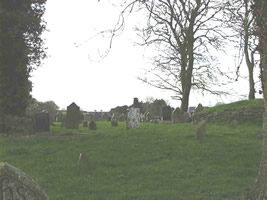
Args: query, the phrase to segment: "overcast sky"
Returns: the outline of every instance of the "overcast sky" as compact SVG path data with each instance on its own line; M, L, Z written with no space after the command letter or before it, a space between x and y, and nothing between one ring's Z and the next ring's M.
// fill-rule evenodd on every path
M32 96L40 101L44 101L53 100L59 107L65 109L70 103L74 102L84 110L90 111L99 110L109 111L110 109L119 105L131 105L135 96L142 100L149 96L156 98L161 98L169 101L173 107L179 106L181 102L171 100L172 93L160 90L147 85L138 80L137 77L144 75L144 69L148 68L150 61L148 58L149 53L143 48L132 44L137 38L133 30L134 25L140 22L143 17L130 17L125 30L121 36L115 38L111 51L105 59L99 62L98 52L102 52L109 47L109 40L101 37L91 38L99 31L112 28L118 19L119 9L114 7L106 1L88 0L47 0L46 13L44 18L47 23L48 32L43 35L46 41L47 51L49 57L45 59L42 66L32 73L32 77L33 87ZM200 103L206 106L210 106L214 105L219 101L229 102L243 98L240 95L228 97L222 99L208 96L203 96L193 92L190 101L190 105L194 106ZM241 94L245 94L249 85L243 81L233 86ZM225 67L234 68L234 61L220 54L221 60L228 60ZM81 44L78 48L75 46Z

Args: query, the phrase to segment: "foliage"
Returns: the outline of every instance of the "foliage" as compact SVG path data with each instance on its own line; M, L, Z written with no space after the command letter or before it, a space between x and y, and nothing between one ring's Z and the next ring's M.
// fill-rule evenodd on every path
M167 105L165 101L166 100L160 99L153 99L153 101L143 103L142 106L143 113L148 112L149 112L150 118L161 118L162 114L162 108Z
M112 127L106 122L97 123L98 129L94 131L87 130L89 128L80 129L82 135L65 136L57 133L49 137L41 137L0 139L0 157L2 162L7 162L19 168L35 179L53 200L70 199L80 200L95 199L129 200L134 199L159 200L166 199L171 200L184 199L188 200L205 199L219 200L226 199L237 199L253 182L253 178L256 174L261 152L261 141L258 137L261 132L261 126L249 125L240 125L237 129L233 129L226 125L208 124L206 137L198 140L195 134L195 127L190 124L153 124L143 123L139 129L125 131L125 123L119 123L119 127ZM81 170L78 165L79 153L86 153L89 160L88 169ZM57 127L51 127L52 131L56 129L60 132L60 123Z
M1 133L7 136L17 136L30 135L34 133L33 126L33 122L32 118L27 117L23 117L11 115L5 115L4 118L2 128L3 126L4 133Z
M0 3L0 60L0 106L2 114L24 115L30 97L30 93L32 86L29 79L30 73L35 67L40 65L42 60L45 56L43 41L40 34L45 30L45 24L42 19L46 7L44 7L46 0L1 0Z
M113 107L110 111L111 113L115 113L119 115L122 114L126 115L127 113L127 109L130 108L126 105L122 106L118 106L114 108Z
M32 98L26 110L26 115L29 116L33 117L34 115L43 111L43 110L48 111L49 115L50 113L51 120L50 120L51 122L54 121L56 115L58 114L58 110L59 108L54 101L52 101L40 102L33 98Z

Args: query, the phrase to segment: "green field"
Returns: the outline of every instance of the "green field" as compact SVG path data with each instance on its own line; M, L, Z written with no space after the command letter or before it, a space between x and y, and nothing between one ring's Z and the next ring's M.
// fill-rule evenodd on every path
M51 128L54 136L25 137L8 139L4 138L0 139L0 161L10 163L25 172L38 182L43 189L47 192L51 200L164 200L198 200L202 199L217 200L235 199L241 196L253 183L257 173L261 154L261 126L242 124L235 130L228 125L216 124L208 124L206 138L197 139L195 135L196 127L191 124L157 124L143 123L140 129L126 131L124 123L120 123L118 127L113 127L107 122L98 122L96 131L89 131L85 129L76 130L76 134L72 136L65 136L61 133L71 132L60 128L60 124ZM87 168L78 168L78 158L81 151L89 155L89 164Z

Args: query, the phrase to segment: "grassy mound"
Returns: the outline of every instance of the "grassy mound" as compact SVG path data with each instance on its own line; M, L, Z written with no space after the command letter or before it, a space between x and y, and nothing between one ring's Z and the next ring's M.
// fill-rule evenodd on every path
M252 109L263 106L264 104L264 100L262 99L257 99L253 100L244 100L231 103L227 104L224 104L216 106L203 110L203 112L210 112L226 110L230 110L235 111L247 109Z
M0 158L2 162L7 162L19 168L35 179L53 200L89 200L100 200L104 199L115 200L132 200L136 199L151 200L183 200L193 200L206 199L219 200L234 199L244 194L245 189L252 185L259 165L261 152L261 140L258 136L261 132L261 126L251 125L240 125L236 130L226 125L207 124L207 137L198 140L195 135L196 128L191 124L155 124L143 123L140 129L126 131L124 123L120 123L118 127L111 127L110 123L98 122L96 131L91 131L82 128L70 136L64 136L65 130L61 129L59 124L52 128L53 136L11 138L7 139L0 139ZM88 154L89 160L88 167L81 169L78 165L78 157L81 152Z
M201 112L195 113L193 117L193 121L196 123L204 119L205 120L209 122L225 122L230 123L234 120L236 120L240 123L249 123L258 124L258 125L262 124L263 118L264 104L263 99L257 99L253 100L247 100L235 102L233 103L220 105L206 109Z

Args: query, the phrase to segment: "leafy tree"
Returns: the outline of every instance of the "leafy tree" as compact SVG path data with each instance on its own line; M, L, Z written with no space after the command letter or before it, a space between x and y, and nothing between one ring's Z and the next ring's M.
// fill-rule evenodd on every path
M42 18L45 11L45 4L46 0L0 0L0 76L0 113L3 115L7 114L20 116L24 116L27 105L30 98L30 93L32 85L29 79L31 71L41 64L41 60L45 57L45 50L43 46L43 41L41 37L42 32L45 30L45 24Z
M50 121L53 122L55 118L55 117L58 113L58 109L59 109L58 105L53 101L40 102L33 98L29 101L29 105L27 107L26 111L26 115L29 116L33 117L34 115L43 111L45 111L44 110L49 112L51 118Z
M126 105L122 106L118 106L114 108L113 107L110 111L111 113L115 113L119 115L122 114L126 115L127 113L127 109L130 108Z
M149 112L151 118L160 118L162 115L162 107L166 106L167 104L165 100L161 99L156 99L149 97L151 98L147 98L145 103L142 103L142 113Z

